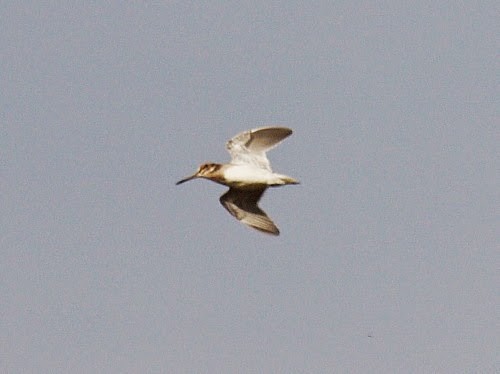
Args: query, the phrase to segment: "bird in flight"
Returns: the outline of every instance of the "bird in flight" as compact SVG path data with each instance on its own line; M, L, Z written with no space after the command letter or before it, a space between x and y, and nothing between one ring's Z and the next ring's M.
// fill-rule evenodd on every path
M231 156L231 162L226 164L206 163L201 165L194 174L177 182L178 185L196 178L204 178L229 187L229 190L220 197L220 202L229 213L244 224L260 231L274 235L279 235L278 228L262 209L257 204L268 187L275 187L290 184L298 184L299 182L291 177L273 172L266 154L267 151L273 148L292 133L291 129L283 127L263 127L240 133L226 143L226 148Z

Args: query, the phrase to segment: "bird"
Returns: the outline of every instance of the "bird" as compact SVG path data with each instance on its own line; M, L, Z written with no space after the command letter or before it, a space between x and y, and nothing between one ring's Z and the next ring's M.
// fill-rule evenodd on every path
M265 152L273 148L286 138L292 134L292 130L285 127L262 127L242 132L226 142L226 147L231 157L230 163L220 164L211 162L202 164L194 174L178 181L176 186L196 178L203 178L229 187L229 190L222 195L219 200L223 207L233 216L242 223L259 231L276 236L280 234L279 229L263 210L258 206L258 202L269 187L299 184L298 180L282 174L274 173Z

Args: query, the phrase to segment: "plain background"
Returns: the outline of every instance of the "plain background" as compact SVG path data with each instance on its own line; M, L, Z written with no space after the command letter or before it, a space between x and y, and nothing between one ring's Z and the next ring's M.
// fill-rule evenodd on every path
M498 1L315 1L195 2L186 0L161 2L2 2L0 9L1 193L0 260L0 371L7 373L36 372L55 373L330 372L347 373L491 373L500 371L499 284L499 44ZM225 187L201 180L175 187L175 181L194 172L202 161L226 162L225 140L244 130L267 125L292 127L294 134L269 154L274 170L299 179L303 184L269 190L260 203L281 229L281 237L266 236L237 222L218 204Z

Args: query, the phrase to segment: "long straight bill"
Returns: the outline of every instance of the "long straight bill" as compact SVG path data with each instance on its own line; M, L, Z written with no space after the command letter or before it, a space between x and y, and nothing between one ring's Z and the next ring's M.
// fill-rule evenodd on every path
M177 182L176 185L178 185L186 182L193 179L197 178L197 176L195 173L194 175L187 177Z

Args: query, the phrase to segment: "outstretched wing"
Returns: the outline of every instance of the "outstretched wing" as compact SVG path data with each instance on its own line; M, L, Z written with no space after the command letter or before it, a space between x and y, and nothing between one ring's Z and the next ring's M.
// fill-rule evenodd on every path
M254 129L238 134L226 143L226 147L230 154L232 159L231 163L236 164L251 164L271 171L269 160L267 159L266 152L274 147L287 137L292 134L292 130L284 127L264 127L262 128Z
M258 202L265 191L265 189L253 190L243 190L231 188L220 197L220 202L230 214L243 223L260 231L274 235L279 235L279 230L265 212L258 207Z

